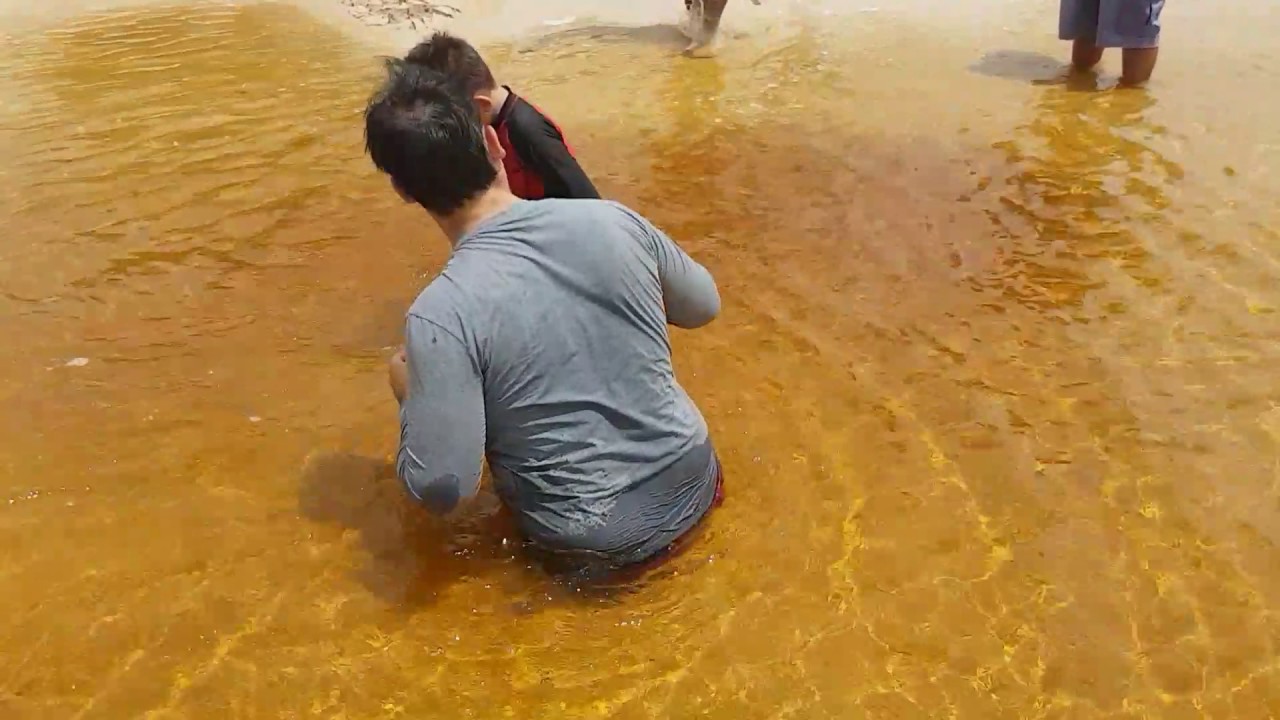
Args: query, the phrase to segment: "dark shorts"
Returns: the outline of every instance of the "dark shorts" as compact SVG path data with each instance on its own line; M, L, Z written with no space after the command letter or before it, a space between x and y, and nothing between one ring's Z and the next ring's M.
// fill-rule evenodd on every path
M1087 40L1101 48L1121 48L1134 49L1159 47L1160 18L1166 0L1061 0L1059 36L1064 40Z
M664 546L658 546L658 550L633 561L622 561L595 552L554 550L525 536L525 551L548 574L567 580L573 584L590 585L596 584L609 585L629 583L679 555L696 542L707 525L707 519L724 501L724 467L708 445L716 485L716 489L707 507L688 529Z
M718 459L714 457L716 478L715 492L709 507L691 527L657 552L637 562L621 564L592 553L567 552L551 550L526 540L526 550L548 574L568 579L576 584L599 585L613 585L630 583L678 556L693 546L706 528L708 516L724 502L724 483L723 468Z
M648 559L635 564L616 568L617 572L624 573L629 577L645 574L663 565L667 562L679 556L693 545L705 529L709 517L724 502L724 487L723 466L718 471L715 496L711 506L698 522L659 553Z

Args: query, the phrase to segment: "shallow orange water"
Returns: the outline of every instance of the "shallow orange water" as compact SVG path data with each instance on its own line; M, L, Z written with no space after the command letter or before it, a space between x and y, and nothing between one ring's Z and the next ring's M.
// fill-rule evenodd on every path
M287 6L155 8L89 16L16 34L0 50L0 339L0 713L7 718L257 717L628 718L1261 718L1280 715L1280 371L1280 135L1275 10L1253 7L1215 15L1206 1L1170 8L1166 54L1150 92L1119 92L1060 82L1052 9L1028 2L991 27L887 13L813 17L733 39L717 62L681 61L670 28L585 28L490 51L505 79L557 116L605 191L650 215L715 270L727 305L714 327L675 337L680 375L707 415L727 465L728 501L696 548L636 586L584 592L541 575L487 501L472 515L441 524L407 503L385 466L396 434L381 361L406 306L445 256L429 220L398 204L361 155L360 112L377 70L371 53Z

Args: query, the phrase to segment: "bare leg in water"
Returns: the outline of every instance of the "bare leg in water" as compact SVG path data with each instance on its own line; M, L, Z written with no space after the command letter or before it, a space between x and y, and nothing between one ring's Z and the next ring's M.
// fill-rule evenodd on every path
M1147 83L1151 77L1157 62L1159 49L1153 46L1152 48L1127 48L1122 51L1123 64L1121 85L1127 87L1139 87ZM1085 72L1092 70L1102 59L1103 49L1094 45L1091 39L1083 39L1073 42L1072 63L1075 70Z
M1072 51L1072 64L1075 70L1082 72L1092 70L1101 60L1103 56L1103 48L1097 47L1093 38L1082 38L1074 41Z
M1127 48L1123 50L1123 63L1121 84L1130 87L1139 87L1145 84L1151 77L1157 62L1159 49L1155 47L1149 48Z
M689 56L704 57L712 54L714 41L728 0L685 0L687 15L687 25L684 30L690 41L684 52Z
M706 57L713 54L713 47L728 0L685 0L685 6L688 14L687 25L682 29L691 41L684 51L686 55L697 57ZM759 5L761 0L752 0L753 4Z
M1122 48L1123 60L1121 87L1139 87L1148 82L1156 66L1160 31L1160 17L1165 0L1113 0L1084 0L1061 0L1060 37L1073 40L1072 64L1076 71L1091 71L1103 57L1103 45ZM1100 45L1099 36L1106 40Z

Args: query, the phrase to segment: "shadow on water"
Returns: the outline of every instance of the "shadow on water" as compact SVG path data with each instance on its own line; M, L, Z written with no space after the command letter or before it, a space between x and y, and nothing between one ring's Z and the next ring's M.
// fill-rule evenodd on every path
M1058 86L1072 92L1095 92L1114 86L1114 82L1107 84L1095 70L1080 71L1059 58L1040 53L1021 51L997 51L983 56L979 61L968 68L971 72L990 77L1027 83L1037 86Z
M1002 50L989 52L968 68L971 72L990 77L1039 84L1055 82L1067 74L1070 66L1058 58L1041 53L1017 50Z
M510 517L494 496L484 491L457 517L439 518L428 514L407 495L391 462L351 453L325 453L311 456L303 470L299 485L299 508L302 515L313 522L334 525L357 534L365 557L353 574L364 587L387 604L412 612L436 604L453 584L469 579L491 580L515 568L524 581L513 592L512 611L525 615L545 606L545 601L574 601L594 604L618 602L634 591L671 573L661 567L616 573L611 568L564 561L551 554L540 552L522 540Z
M988 53L967 68L970 72L989 77L1026 83L1037 86L1063 86L1072 91L1091 92L1107 89L1123 89L1118 85L1119 77L1105 76L1096 69L1081 71L1063 59L1042 53L1017 50L1001 50Z
M397 479L394 466L383 460L352 454L336 453L313 456L304 468L299 488L299 505L302 515L315 522L334 524L357 533L366 557L354 574L367 589L389 604L408 609L421 608L436 602L451 585L467 577L482 578L495 573L515 559L516 536L494 503L487 503L456 522L434 518L412 502Z

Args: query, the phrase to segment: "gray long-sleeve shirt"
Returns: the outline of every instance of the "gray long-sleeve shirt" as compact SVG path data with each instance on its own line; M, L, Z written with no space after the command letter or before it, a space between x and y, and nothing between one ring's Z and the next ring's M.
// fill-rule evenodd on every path
M427 507L443 514L478 490L482 458L487 456L496 490L529 538L549 549L598 555L622 564L650 558L699 521L713 503L720 470L701 414L674 377L667 323L691 329L708 323L719 313L719 296L712 276L648 221L618 203L592 200L522 201L486 222L458 242L444 269L411 306L405 325L410 387L401 408L401 436L397 467L410 492Z

